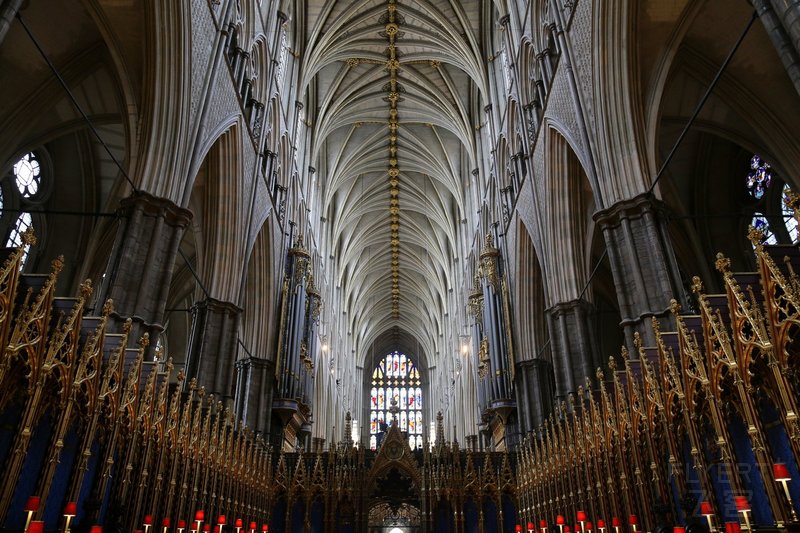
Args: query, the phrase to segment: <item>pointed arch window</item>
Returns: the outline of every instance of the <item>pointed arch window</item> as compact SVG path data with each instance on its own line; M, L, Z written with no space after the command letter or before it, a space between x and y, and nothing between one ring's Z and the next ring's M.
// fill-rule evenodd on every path
M800 237L800 229L798 226L798 220L795 218L793 209L789 205L789 198L792 192L792 191L788 184L785 184L782 191L781 204L782 213L785 227L792 243L798 242L798 238Z
M372 374L370 394L370 448L375 449L378 443L378 436L383 434L388 428L393 418L397 417L399 429L408 434L410 448L415 449L422 446L422 434L424 427L422 412L422 393L420 373L414 361L405 354L395 351L386 355L375 367ZM397 416L392 413L392 405L397 407Z
M32 205L37 205L44 200L43 188L44 171L40 156L37 152L31 151L22 155L13 165L11 169L11 174L0 189L0 213L4 209L16 208L10 216L6 227L7 235L4 247L18 247L23 245L22 234L34 226L33 216L27 209ZM24 267L29 255L30 245L25 245L21 266Z

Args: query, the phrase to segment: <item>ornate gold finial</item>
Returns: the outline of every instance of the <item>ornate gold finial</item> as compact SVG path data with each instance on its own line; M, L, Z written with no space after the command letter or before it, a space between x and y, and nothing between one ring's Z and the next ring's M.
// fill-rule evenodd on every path
M716 268L720 273L724 273L730 270L731 263L730 259L726 257L721 253L717 253L716 258L715 264Z
M79 290L80 295L84 300L89 298L93 291L92 283L90 279L85 279L81 284Z
M764 243L765 237L765 233L760 229L750 225L748 228L747 236L750 241L755 249L758 250L762 248Z
M125 335L129 335L132 329L132 319L128 317L123 325L123 332ZM108 301L111 302L111 300Z
M598 381L602 383L604 380L604 370L603 372L602 368L598 367L596 371L596 376L598 380Z
M29 226L21 235L23 245L34 246L37 242L33 228L33 227Z
M637 351L641 349L641 337L638 331L634 333L633 339L634 345L634 346L637 350Z
M673 299L670 300L670 306L669 304L670 309L673 313L677 315L681 311L681 307L677 300L673 298Z
M608 360L608 367L612 372L617 370L617 363L614 357L610 356ZM622 349L623 353L623 357L627 357L627 350L623 345Z
M109 298L105 302L102 309L102 313L104 316L108 316L112 314L114 310L113 301L113 300Z
M703 285L702 281L699 276L694 276L692 279L692 283L691 288L694 294L701 294L703 290Z
M149 347L150 341L150 337L148 332L145 332L139 340L138 343L140 347L140 349L146 349L148 345Z

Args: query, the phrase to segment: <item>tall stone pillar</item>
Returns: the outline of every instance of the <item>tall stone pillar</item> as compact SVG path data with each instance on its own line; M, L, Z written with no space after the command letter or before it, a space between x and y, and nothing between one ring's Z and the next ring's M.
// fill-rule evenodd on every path
M524 434L533 431L542 426L547 416L552 412L554 392L553 364L543 359L531 359L517 363L516 379L517 401L519 408L521 429Z
M633 333L639 331L647 343L655 343L649 323L651 317L669 317L669 302L673 297L685 306L685 296L681 286L680 275L665 224L666 206L648 195L641 195L631 199L622 201L607 209L596 213L594 217L604 233L608 256L614 280L623 328L629 351L633 354Z
M239 322L242 310L232 303L224 302L211 298L207 298L196 303L192 308L192 322L187 357L186 373L188 378L196 378L198 386L204 386L206 391L225 401L229 401L233 398L234 372L236 360Z
M266 433L270 432L270 424L271 418L270 413L275 382L275 365L273 361L251 356L238 360L236 366L237 372L236 397L236 412L244 422L246 426L257 432Z
M586 377L593 377L597 367L601 366L601 358L594 328L594 307L583 299L557 304L548 309L546 314L549 333L556 388L555 393L557 398L564 399L570 393L576 392L578 387L584 383Z
M113 299L115 312L112 318L112 327L120 327L129 316L133 321L133 331L129 338L135 342L146 331L153 339L163 330L162 321L179 246L184 232L192 217L191 212L166 199L158 198L143 192L138 192L122 200L118 210L119 224L106 272L98 292L98 301L102 302L109 298ZM153 342L148 349L153 350Z
M754 7L789 77L798 93L800 93L800 5L796 2L781 0L751 0Z

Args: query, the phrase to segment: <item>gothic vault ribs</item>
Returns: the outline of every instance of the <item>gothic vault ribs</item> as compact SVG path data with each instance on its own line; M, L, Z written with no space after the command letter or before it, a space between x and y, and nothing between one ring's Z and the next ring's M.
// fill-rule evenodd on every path
M389 104L389 154L388 167L390 202L390 238L392 286L391 290L392 306L392 315L395 319L399 318L399 303L400 299L399 276L399 229L400 225L399 188L400 171L397 158L398 120L399 84L397 78L399 69L398 52L396 46L396 39L401 35L399 28L403 21L402 17L397 13L395 0L389 0L386 14L380 19L386 29L382 34L388 39L387 58L387 68L391 80L384 88L388 93L385 99Z
M398 104L403 101L402 94L406 92L399 80L399 74L403 65L416 64L427 64L433 67L438 67L440 62L432 60L402 60L402 54L397 45L398 41L404 34L401 30L406 18L398 11L398 3L394 0L388 0L386 12L380 17L379 22L384 28L378 34L387 41L386 60L382 61L373 58L355 57L346 60L348 67L353 68L361 64L384 64L390 79L381 89L387 95L382 99L389 104L388 127L389 131L388 174L390 201L389 211L390 233L390 248L392 317L398 320L400 313L400 270L399 266L400 256L400 168L398 162L398 133L400 128Z

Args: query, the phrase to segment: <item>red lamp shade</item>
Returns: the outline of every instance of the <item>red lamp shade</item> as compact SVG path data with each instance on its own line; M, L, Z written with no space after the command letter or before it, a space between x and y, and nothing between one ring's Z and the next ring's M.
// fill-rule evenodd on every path
M571 531L570 527L567 525L565 526L564 527L564 533L570 533Z
M42 521L32 521L29 525L28 529L28 533L43 533L44 529L44 522Z
M605 522L603 519L599 519L598 521L597 519L597 527L600 528L605 528L606 526Z
M556 519L556 521L557 525L562 526L565 524L565 520L563 516L562 515L558 515Z
M585 512L586 511L578 511L577 514L577 519L579 522L583 522L587 521L587 516Z
M186 521L182 519L180 519L179 521L178 519L178 523L177 527L180 529L185 529L186 527Z
M134 533L143 533L142 530L135 530Z
M210 524L205 524L203 527L203 531L206 532L206 533L211 531L211 527Z
M741 532L741 528L739 523L737 522L726 522L725 527L726 533L739 533Z
M197 521L204 521L205 519L204 511L203 510L200 510L196 511L194 520Z
M532 522L528 522L527 525L527 529L530 530L535 529L534 524Z
M242 528L243 526L243 522L241 518L238 518L235 520L234 527L238 528Z
M745 496L737 496L733 499L735 499L735 503L737 511L750 511L751 509L749 502Z
M24 512L34 512L38 511L40 504L40 497L36 496L30 496L28 499L24 508Z
M787 467L785 463L777 463L773 465L773 471L776 481L788 481L792 479L790 475Z
M220 525L218 524L214 526L213 533L219 533L220 531Z
M612 527L618 528L616 527L621 527L621 520L617 517L613 517L612 520Z
M151 515L145 515L144 519L143 520L143 524L147 526L152 526L153 524L153 516Z
M546 520L545 519L541 519L539 524L541 529L547 528L548 525Z
M638 517L635 515L630 515L629 518L629 524L634 526L637 525L638 525Z
M76 516L77 512L77 503L75 502L68 502L65 507L64 510L64 515L69 516Z
M522 526L520 524L516 524L515 526L515 530L517 533L521 533L522 531Z
M675 526L673 529L673 533L685 533L685 528L682 526Z
M171 519L170 517L166 517L162 519L162 527L167 528L171 527Z
M217 521L219 525L225 525L226 523L226 519L225 515L220 515Z
M587 521L586 524L586 530L588 531L592 531L593 529L593 525L591 521Z
M90 529L90 533L102 533L102 526L98 525L92 525Z
M268 525L267 524L263 524L261 528L262 532L266 532L265 533L269 531Z
M250 522L249 527L250 530L255 530L257 527L257 523L255 522Z
M713 508L709 502L705 501L704 501L700 503L700 511L701 515L705 516L709 516L714 514L714 512Z

